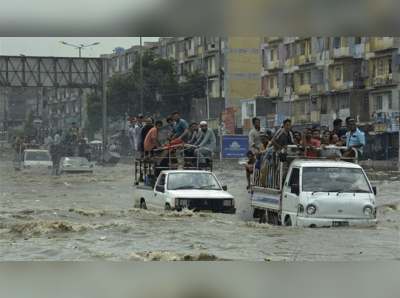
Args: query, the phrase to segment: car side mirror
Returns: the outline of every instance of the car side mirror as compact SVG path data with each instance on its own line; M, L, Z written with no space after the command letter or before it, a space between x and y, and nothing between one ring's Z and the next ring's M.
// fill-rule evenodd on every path
M377 187L372 187L374 195L377 195Z
M300 192L299 185L297 184L293 184L291 187L291 192L292 194L296 194L298 196Z
M93 164L92 165L91 163L90 168L93 168Z
M156 191L159 192L164 193L165 191L165 186L159 185L156 186Z
M227 189L228 189L226 185L224 186L222 186L222 190L227 191Z

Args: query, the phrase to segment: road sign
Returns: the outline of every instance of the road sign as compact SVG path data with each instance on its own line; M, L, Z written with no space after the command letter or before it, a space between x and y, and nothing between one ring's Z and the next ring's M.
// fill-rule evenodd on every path
M222 136L222 158L225 159L237 159L246 158L249 146L249 138L248 136L238 135L226 135Z

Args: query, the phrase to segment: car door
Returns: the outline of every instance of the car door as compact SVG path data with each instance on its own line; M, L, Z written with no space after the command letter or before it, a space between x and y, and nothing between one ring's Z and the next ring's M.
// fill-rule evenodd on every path
M157 181L156 185L154 189L154 195L152 203L156 208L160 208L164 209L165 205L165 193L157 191L157 186L164 186L164 190L166 186L166 174L161 174Z
M300 185L300 169L298 168L292 168L290 172L287 177L290 179L286 179L284 186L283 202L282 209L286 212L292 213L297 215L298 212L299 196L291 193L291 189L294 184Z

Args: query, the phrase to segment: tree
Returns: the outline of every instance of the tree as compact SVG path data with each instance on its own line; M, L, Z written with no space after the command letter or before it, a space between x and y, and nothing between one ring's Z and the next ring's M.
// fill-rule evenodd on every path
M86 97L86 109L88 117L88 122L85 128L86 131L91 134L100 130L102 126L102 97L96 91L92 91L92 92L87 94Z
M35 128L33 126L33 115L36 113L32 110L30 110L28 114L28 118L26 124L25 122L24 131L24 135L32 135L34 134Z

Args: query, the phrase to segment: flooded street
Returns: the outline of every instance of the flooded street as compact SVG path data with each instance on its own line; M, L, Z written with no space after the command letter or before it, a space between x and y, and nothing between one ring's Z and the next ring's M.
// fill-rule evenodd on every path
M246 192L245 172L227 167L217 167L215 173L220 181L236 199L237 215L203 214L188 212L158 213L135 209L133 197L135 189L134 185L133 166L121 164L114 167L93 166L94 174L53 176L49 173L41 174L14 171L10 155L2 154L0 161L0 260L7 260L165 260L250 260L255 261L274 260L299 261L330 260L400 260L400 218L399 181L374 183L378 188L378 217L380 224L376 227L321 229L308 229L293 227L277 227L253 222L250 195Z

